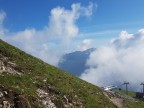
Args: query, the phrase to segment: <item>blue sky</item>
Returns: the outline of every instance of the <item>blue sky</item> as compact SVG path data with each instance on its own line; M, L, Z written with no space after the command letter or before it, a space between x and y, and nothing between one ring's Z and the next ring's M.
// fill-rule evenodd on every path
M71 4L76 3L82 3L83 5L87 5L89 1L87 0L84 1L86 2L82 2L81 0L47 0L21 0L23 1L17 0L12 1L8 0L0 0L0 6L1 10L4 10L7 14L7 19L5 20L6 26L12 30L16 31L26 29L24 28L31 27L35 27L37 29L41 29L45 26L46 26L48 22L48 18L50 14L51 9L52 9L58 6L63 7L67 9L69 9L71 8Z
M82 18L77 21L78 25L81 29L85 31L85 29L91 31L99 31L111 29L119 29L123 30L128 29L134 29L141 28L143 25L144 21L144 17L143 13L144 7L143 8L144 2L143 0L95 0L91 0L91 2L97 3L98 7L98 8L94 10L94 12L91 18ZM66 9L70 9L72 3L80 3L83 5L87 5L89 1L90 0L41 0L13 0L0 0L0 9L6 12L7 13L7 17L5 20L5 26L10 29L8 30L15 31L24 30L25 28L29 28L33 27L37 29L41 29L45 26L46 26L48 22L48 18L50 14L51 9L58 6L65 7Z
M139 29L143 28L144 22L144 16L143 12L144 8L144 0L0 0L0 4L1 16L3 16L1 20L2 24L0 28L0 31L3 36L0 37L1 38L18 47L27 52L43 59L48 58L41 54L35 55L35 53L40 52L41 47L45 48L45 50L58 48L59 50L64 49L63 52L69 52L75 50L83 50L92 47L96 47L107 44L113 38L119 36L120 32L124 30L133 33L137 32ZM72 10L71 6L77 4L80 3L79 5L76 13L73 13L74 9ZM64 15L56 16L57 12L52 14L52 9L59 13L61 10ZM70 17L70 21L66 20L69 18L67 12L71 15L75 15ZM63 54L62 52L56 51L50 51L50 52ZM64 22L65 26L61 28L59 26L63 24ZM35 41L28 42L33 39ZM54 19L55 17L59 17L55 20ZM35 49L35 52L30 50ZM28 49L31 45L33 47ZM58 32L57 29L61 29ZM8 37L12 37L9 40ZM88 11L90 13L85 13Z

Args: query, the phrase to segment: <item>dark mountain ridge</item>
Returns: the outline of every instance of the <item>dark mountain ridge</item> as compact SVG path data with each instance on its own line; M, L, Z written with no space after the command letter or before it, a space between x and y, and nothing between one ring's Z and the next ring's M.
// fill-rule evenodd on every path
M58 67L66 71L67 71L76 76L80 76L84 71L85 70L90 67L86 66L87 59L89 58L90 53L94 51L95 50L97 49L93 48L90 48L90 49L83 51L77 51L70 53L64 55L61 59L58 64Z

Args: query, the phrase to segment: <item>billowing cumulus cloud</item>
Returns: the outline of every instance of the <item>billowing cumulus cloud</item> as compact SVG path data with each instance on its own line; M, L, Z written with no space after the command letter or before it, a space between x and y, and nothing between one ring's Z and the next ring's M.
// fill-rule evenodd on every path
M94 6L94 4L90 2L88 6L86 7L81 6L81 4L80 3L74 4L72 4L71 9L72 10L67 10L64 8L58 7L51 10L50 22L48 26L47 31L48 33L49 31L50 35L55 36L62 36L61 41L62 39L62 43L66 45L70 44L70 41L75 37L76 37L79 31L79 29L76 24L76 22L80 17L81 16L88 16L92 15L92 10Z
M80 77L85 80L92 83L97 85L102 86L121 83L121 84L125 81L129 81L131 84L131 86L136 86L134 85L140 86L140 83L144 81L144 77L143 79L144 73L144 29L140 29L136 34L129 34L128 32L124 31L121 32L119 37L112 40L110 44L106 46L102 46L98 48L93 52L90 55L89 59L87 60L87 64L90 68L86 70L85 71Z
M81 3L73 4L72 5L70 10L69 10L62 7L57 7L52 9L50 14L49 19L48 25L41 30L36 30L35 28L27 29L26 29L22 31L12 33L7 31L3 26L3 22L6 16L6 13L2 11L0 13L0 38L6 41L35 56L40 58L49 63L54 65L58 65L57 64L60 58L67 49L69 49L72 40L77 36L79 32L79 28L77 27L76 22L81 16L87 16L85 17L92 15L92 11L94 6L94 4L90 2L88 6L85 7L80 4Z

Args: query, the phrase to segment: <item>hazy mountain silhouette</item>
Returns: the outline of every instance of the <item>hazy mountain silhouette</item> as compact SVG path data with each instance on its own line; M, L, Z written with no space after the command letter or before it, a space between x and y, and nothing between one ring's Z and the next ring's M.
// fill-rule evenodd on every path
M70 53L66 54L63 56L58 64L58 67L64 70L69 72L74 75L79 76L84 72L84 70L88 68L86 65L86 62L91 52L95 50L95 48L90 48L90 49L83 51L77 51Z

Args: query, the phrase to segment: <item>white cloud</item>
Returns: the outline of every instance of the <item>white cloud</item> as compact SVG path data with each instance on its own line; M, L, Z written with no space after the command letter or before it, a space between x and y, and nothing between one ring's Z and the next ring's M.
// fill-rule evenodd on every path
M80 45L77 45L77 49L81 51L87 50L87 49L91 48L93 41L90 39L84 39Z
M78 35L79 29L76 24L76 22L80 17L81 16L88 16L92 15L92 9L94 8L94 4L90 2L88 6L86 7L81 6L81 4L80 3L74 4L72 4L71 8L72 8L71 10L67 10L64 8L58 7L51 10L50 22L48 26L47 31L53 36L62 36L62 38L61 39L63 44L68 45L70 44L70 41Z
M6 16L6 13L4 11L0 11L0 25L2 25L4 20Z
M124 40L129 39L133 37L133 34L130 34L126 31L122 31L120 34L119 38L120 40Z
M76 16L74 17L77 18L81 15L84 16L91 16L93 11L92 12L93 8L93 7L97 7L97 5L92 3L93 2L89 2L89 5L86 7L81 6L81 4L80 3L74 4L71 6L73 11L73 14L74 12Z
M57 7L52 9L49 17L49 21L47 26L42 30L36 30L35 28L27 29L23 30L25 31L21 31L13 33L7 31L6 33L5 30L7 30L3 27L3 23L6 15L6 13L2 11L0 13L0 38L12 44L29 53L35 56L40 58L49 63L54 65L58 65L57 64L60 58L64 53L66 50L70 48L71 42L77 36L79 32L79 29L77 25L76 26L76 21L82 16L88 16L92 15L92 10L94 6L94 4L90 2L88 6L85 7L80 4L81 3L73 4L72 3L71 10L66 9L62 7Z
M100 86L118 83L122 83L124 81L129 81L131 84L131 86L137 85L138 87L140 83L144 81L143 79L144 73L144 42L142 38L144 37L144 29L140 29L137 34L130 34L125 31L122 31L119 37L113 40L110 44L111 45L103 46L98 48L93 52L90 55L89 59L87 60L87 64L90 68L86 70L85 71L81 76L81 78L92 83Z
M3 26L3 23L6 16L6 13L4 11L0 11L0 35L1 37L4 36L4 32L6 31Z

